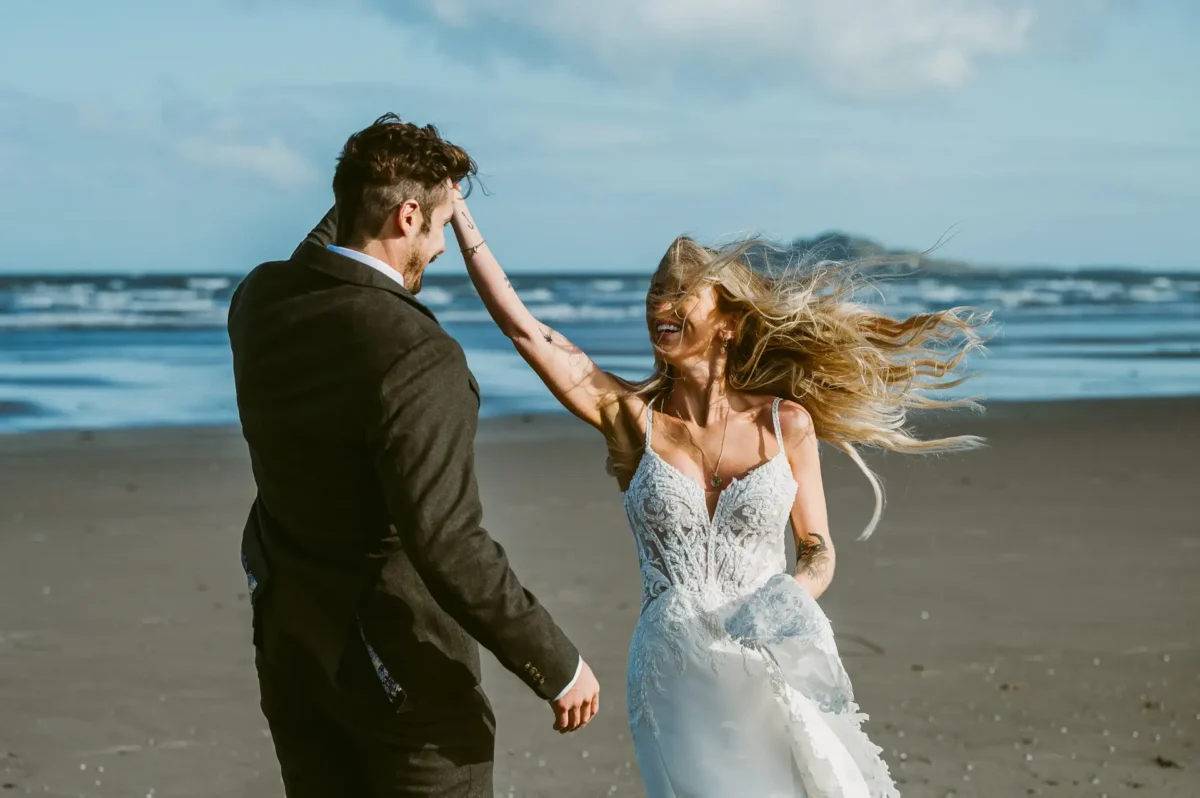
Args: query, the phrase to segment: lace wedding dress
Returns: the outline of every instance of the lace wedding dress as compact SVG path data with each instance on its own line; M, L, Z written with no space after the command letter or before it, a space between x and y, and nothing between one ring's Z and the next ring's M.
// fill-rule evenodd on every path
M638 763L649 798L891 798L898 795L879 750L859 728L865 718L854 703L851 684L838 656L830 624L815 600L786 572L784 531L797 488L781 443L777 399L771 411L779 450L773 458L726 486L710 519L702 487L658 456L652 448L653 409L647 411L645 452L623 500L636 539L643 581L642 611L632 640L628 671L628 711Z

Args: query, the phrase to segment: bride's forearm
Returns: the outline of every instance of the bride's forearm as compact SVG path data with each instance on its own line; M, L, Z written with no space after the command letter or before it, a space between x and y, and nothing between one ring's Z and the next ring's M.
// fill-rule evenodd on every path
M622 384L612 375L599 368L588 356L559 333L537 321L517 294L484 240L462 198L458 196L455 201L452 223L471 278L492 319L513 344L518 353L529 364L565 408L597 429L603 429L605 422L601 407L622 390Z
M822 535L811 533L798 544L797 563L794 577L815 599L819 598L829 586L834 575L836 560L835 552Z
M458 201L456 205L452 223L470 277L479 295L490 315L504 334L515 341L540 334L540 326L513 288L507 276L487 245L464 202Z

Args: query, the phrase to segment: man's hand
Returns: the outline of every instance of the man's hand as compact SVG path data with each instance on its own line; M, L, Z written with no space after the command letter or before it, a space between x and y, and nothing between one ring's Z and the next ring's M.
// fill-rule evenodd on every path
M553 728L561 733L573 732L583 727L599 712L599 683L585 661L581 667L578 678L568 693L558 700L550 702L556 718Z

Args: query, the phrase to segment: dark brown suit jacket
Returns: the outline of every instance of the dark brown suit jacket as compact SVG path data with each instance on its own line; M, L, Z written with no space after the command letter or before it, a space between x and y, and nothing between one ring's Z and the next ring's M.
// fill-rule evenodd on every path
M256 625L267 623L301 643L334 682L346 647L367 641L408 696L417 699L475 688L480 678L477 640L540 696L550 700L568 684L577 669L578 652L540 604L517 580L502 549L483 528L472 453L480 399L460 346L439 325L432 313L396 281L323 246L332 240L335 223L332 211L287 261L263 263L247 276L232 299L228 323L240 417L258 489L243 535L243 561L253 576Z

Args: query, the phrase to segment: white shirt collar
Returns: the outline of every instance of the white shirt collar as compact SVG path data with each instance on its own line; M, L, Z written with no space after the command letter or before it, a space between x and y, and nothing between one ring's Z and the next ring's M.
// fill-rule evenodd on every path
M403 276L383 261L360 251L333 245L327 245L327 249L357 261L382 273L397 282L400 286L405 287Z

